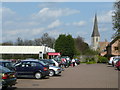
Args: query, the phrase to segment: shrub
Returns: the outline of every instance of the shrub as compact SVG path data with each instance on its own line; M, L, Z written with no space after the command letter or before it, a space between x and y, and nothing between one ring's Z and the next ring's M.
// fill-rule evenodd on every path
M98 62L96 63L107 63L108 61L108 59L106 57L98 56Z

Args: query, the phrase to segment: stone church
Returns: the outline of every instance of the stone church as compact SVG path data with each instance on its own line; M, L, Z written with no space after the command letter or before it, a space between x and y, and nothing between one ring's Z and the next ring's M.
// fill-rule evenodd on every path
M96 51L98 49L100 40L100 35L98 29L97 14L96 16L95 14L94 24L93 31L91 37L91 48Z
M102 42L100 42L100 34L98 28L98 26L97 15L95 15L94 23L93 30L91 37L91 48L96 51L97 50L98 50L101 56L111 57L112 56L120 56L120 36L115 37L111 42L107 42L107 40L106 40Z

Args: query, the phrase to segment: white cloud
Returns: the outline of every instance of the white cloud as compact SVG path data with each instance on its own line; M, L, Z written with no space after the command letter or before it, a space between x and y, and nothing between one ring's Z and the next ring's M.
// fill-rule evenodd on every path
M103 23L110 23L111 22L112 24L112 20L113 10L109 10L111 11L100 13L102 14L97 16L98 18L98 22Z
M80 26L78 27L83 26L87 23L84 21L81 21L77 22L67 23L64 25L69 26Z
M98 29L101 31L108 31L109 29L105 27L102 27Z
M38 7L41 8L47 8L45 7L50 8L51 8L56 6L56 2L44 2L46 3L39 4Z
M42 32L43 33L46 29L44 28L36 28L32 29L20 29L10 30L6 30L4 31L2 37L3 35L3 41L4 41L8 40L13 41L18 37L25 38L25 39L29 39L29 40L33 38L35 37L33 36L40 36Z
M54 28L60 26L62 23L58 20L57 20L53 22L49 25L48 24L48 29Z
M78 26L83 26L87 23L84 21L80 21L78 22L73 22L73 25Z
M15 12L9 8L3 7L1 8L0 9L0 15L2 15L2 18L5 19L9 19L13 18L16 14L16 12Z
M58 8L60 9L54 8L45 8L41 9L38 13L32 15L32 18L35 19L44 19L53 18L57 18L63 16L68 16L74 14L80 13L80 11L78 10L67 8Z
M56 38L62 33L58 31L60 30L50 30L52 31L48 31L48 34L53 37Z

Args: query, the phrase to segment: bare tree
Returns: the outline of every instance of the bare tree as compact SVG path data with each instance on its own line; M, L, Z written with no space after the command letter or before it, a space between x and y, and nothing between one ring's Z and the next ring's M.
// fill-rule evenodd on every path
M42 37L41 38L41 44L43 45L47 45L49 47L53 48L54 47L55 39L49 36L48 33L44 33Z

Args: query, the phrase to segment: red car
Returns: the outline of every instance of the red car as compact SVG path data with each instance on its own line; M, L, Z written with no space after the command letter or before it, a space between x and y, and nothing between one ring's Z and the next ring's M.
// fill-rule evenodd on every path
M117 65L115 65L118 70L120 70L120 59L119 59L116 64Z

